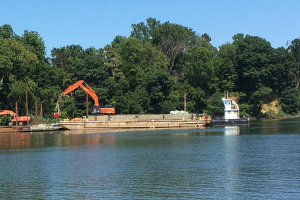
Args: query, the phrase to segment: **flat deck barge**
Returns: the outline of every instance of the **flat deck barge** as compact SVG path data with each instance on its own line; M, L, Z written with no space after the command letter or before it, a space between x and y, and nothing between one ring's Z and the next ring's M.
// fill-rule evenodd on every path
M195 115L188 114L188 115L157 114L155 115L92 115L87 118L89 119L84 119L81 121L76 121L68 120L60 121L59 124L63 127L70 130L91 129L163 129L186 128L198 128L212 124L210 119L199 118Z
M24 127L25 126L21 126L15 127L17 126L12 127L8 126L1 126L0 129L0 133L15 132L22 132L22 131Z

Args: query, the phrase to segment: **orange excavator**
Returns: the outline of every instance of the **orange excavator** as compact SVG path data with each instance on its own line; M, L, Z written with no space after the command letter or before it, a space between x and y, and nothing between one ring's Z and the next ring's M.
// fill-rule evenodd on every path
M59 108L59 102L63 101L61 96L65 96L79 87L80 87L93 98L94 102L94 109L92 113L95 114L115 114L115 108L111 106L108 105L100 108L99 103L98 97L95 92L88 84L83 81L85 80L79 80L74 84L70 86L62 93L61 94L58 100L56 107L56 111L53 116L55 117L53 118L57 118L61 117L61 114Z
M5 115L10 115L11 117L11 123L10 121L9 126L15 126L18 121L18 125L21 126L28 122L30 123L31 122L31 118L26 116L19 116L17 117L15 113L13 111L9 110L0 110L0 116Z

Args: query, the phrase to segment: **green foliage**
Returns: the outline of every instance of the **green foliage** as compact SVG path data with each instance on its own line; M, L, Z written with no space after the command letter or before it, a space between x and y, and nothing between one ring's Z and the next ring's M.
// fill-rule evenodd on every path
M31 123L31 124L35 124L36 120L37 119L38 124L51 124L58 123L61 119L58 118L56 119L52 117L44 117L38 116L36 119L36 116L34 115L32 115L30 116L32 120Z
M157 70L148 73L146 78L144 82L142 84L147 92L150 100L150 105L145 112L150 113L161 113L162 111L162 104L167 98L170 94L172 90L174 82L167 72L163 70Z
M59 94L60 94L60 88L57 86L50 86L46 88L43 88L45 89L39 91L40 95L44 98L41 98L40 103L43 107L43 112L45 117L52 117L54 112L55 112L55 109Z
M269 79L270 75L270 62L271 62L270 58L273 50L270 43L264 39L256 36L252 36L248 35L244 36L243 34L238 34L233 37L234 41L233 44L236 48L235 57L235 67L237 70L238 77L237 78L237 89L246 93L248 96L260 88L260 87L270 85Z
M177 90L173 90L167 97L165 101L160 104L160 105L162 109L161 113L165 113L167 114L171 112L169 111L179 110L183 110L183 93Z
M62 118L67 118L71 119L75 117L75 113L78 113L78 110L76 109L75 100L73 97L66 97L68 98L64 98L64 102L62 103L60 103L60 108L62 112ZM79 112L82 112L82 110L79 110Z
M262 113L261 112L262 105L266 103L270 102L270 94L272 93L272 89L267 87L261 87L251 95L250 99L252 110L251 108L252 114L252 116L259 117L261 117Z
M219 59L220 57L219 64L219 68L217 72L220 81L218 81L219 83L219 87L221 91L232 91L236 85L236 83L238 76L236 68L234 67L234 63L236 55L236 49L234 45L228 43L221 46L219 52Z
M204 47L200 47L196 46L198 47L191 48L188 52L184 53L182 57L180 58L179 62L184 63L183 66L184 66L183 73L184 77L189 84L195 88L199 87L202 88L207 95L211 95L213 93L218 90L218 82L219 80L216 72L218 67L217 60L215 57L215 53L209 49Z
M46 53L45 49L45 44L44 42L38 33L34 31L30 31L25 30L23 35L22 42L23 40L26 47L28 50L36 55L38 60L40 61L44 61L45 59L45 55Z
M188 47L193 45L194 44L196 40L196 36L195 32L191 29L183 26L182 25L174 24L169 22L165 22L165 23L155 26L155 28L152 32L152 40L153 44L159 47L165 54L169 59L168 70L169 72L173 69L177 55L180 53L185 51Z
M243 103L239 103L240 115L240 117L245 117L243 116L248 117L250 117L250 114L249 114L251 110L251 105Z
M26 93L27 91L28 99L28 105L31 111L33 111L35 108L35 93L37 89L35 82L29 79L27 82L23 81L15 82L11 84L10 88L10 92L8 96L8 100L9 102L7 106L7 108L15 108L15 102L18 102L18 106L19 110L18 109L19 115L26 115Z
M11 119L10 115L2 115L4 116L0 116L0 126L8 126L10 121L11 121Z
M280 104L284 112L291 115L296 115L300 108L300 93L299 89L295 88L291 88L293 89L288 89L282 92L282 94Z
M281 47L273 50L274 53L271 59L270 72L270 76L268 77L270 82L268 87L272 88L274 92L279 93L287 88L290 88L295 86L297 81L296 80L295 74L297 74L294 61L293 54L287 49Z
M187 96L187 111L191 112L192 113L204 113L205 109L207 106L206 94L205 93L200 87L194 88L195 87L191 87L188 89Z
M223 117L224 115L224 106L221 99L224 97L222 93L218 92L217 92L213 94L208 101L208 106L206 111L204 112L208 114L208 115L212 115L214 117Z
M6 38L11 38L15 35L11 26L7 24L4 25L0 27L0 37L4 38L8 39Z
M159 21L154 18L149 18L146 20L147 24L145 24L142 22L138 24L132 24L132 31L130 36L132 37L136 37L138 39L146 42L151 40L152 38L153 40L153 32L161 25L160 21Z
M299 89L300 85L300 38L296 38L298 39L293 40L290 44L288 48L293 56L294 60L294 61L291 65L291 69L293 76L294 83L296 88Z

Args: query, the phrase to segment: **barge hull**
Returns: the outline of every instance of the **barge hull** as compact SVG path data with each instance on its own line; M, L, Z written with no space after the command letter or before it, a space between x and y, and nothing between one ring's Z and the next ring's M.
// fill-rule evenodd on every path
M201 120L191 115L186 115L182 116L176 115L114 115L110 116L89 116L88 120L82 121L60 121L59 124L65 128L70 130L87 129L164 129L185 128L196 128L206 126L210 124L212 120L204 120L206 119Z
M0 133L15 132L22 132L22 131L24 127L23 126L15 127L3 126L1 127L0 128Z
M60 122L59 124L65 128L70 129L68 130L89 129L141 129L139 128L148 129L161 129L161 128L165 129L180 128L197 128L202 127L208 124L202 122L183 121L170 121L166 122L158 121L153 122L149 121L143 122L128 121L122 122L106 122L96 121L78 122L69 121L65 122Z

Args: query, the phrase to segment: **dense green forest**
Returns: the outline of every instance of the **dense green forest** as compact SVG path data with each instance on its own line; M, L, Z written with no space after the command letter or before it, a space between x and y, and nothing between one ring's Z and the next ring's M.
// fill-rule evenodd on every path
M212 45L210 36L206 33L199 35L190 28L181 25L168 22L161 23L158 19L149 18L144 22L132 25L132 30L129 37L123 36L116 36L111 44L99 49L92 47L84 49L79 45L71 45L52 49L50 58L46 56L45 44L38 32L25 30L22 36L16 35L11 26L6 24L0 27L0 109L6 109L15 110L15 102L18 101L19 115L26 115L25 93L28 92L29 110L31 114L35 114L35 100L42 104L45 117L49 117L53 115L59 94L75 82L82 79L93 88L98 96L101 105L109 104L114 106L118 114L168 113L172 110L183 110L184 104L184 91L187 91L187 110L192 113L207 113L216 116L223 116L223 107L221 99L226 91L233 95L240 105L241 115L259 118L297 115L300 108L300 37L288 42L286 47L273 48L267 40L258 36L247 35L238 33L232 37L232 43L226 43L217 48ZM86 93L81 89L77 89L66 101L60 104L63 116L71 118L85 115L86 109ZM90 97L89 102L91 112L93 106L93 101Z

